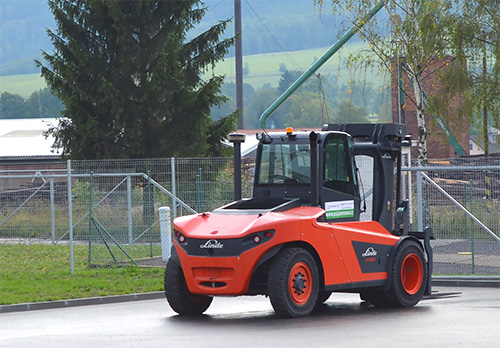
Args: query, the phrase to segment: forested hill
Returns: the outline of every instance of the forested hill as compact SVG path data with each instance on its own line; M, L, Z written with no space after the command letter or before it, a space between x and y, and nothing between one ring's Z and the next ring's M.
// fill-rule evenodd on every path
M313 0L242 0L243 55L300 50L328 46L336 41L339 28L342 24L341 19L333 16L328 8L321 12L315 8ZM53 17L48 7L46 0L0 0L0 75L12 75L38 72L33 63L33 58L40 58L40 50L51 51L52 47L46 33L46 28L54 29L55 25ZM208 10L203 22L194 30L193 35L211 26L219 20L233 18L233 8L234 0L204 0ZM227 30L228 36L233 34L233 25Z

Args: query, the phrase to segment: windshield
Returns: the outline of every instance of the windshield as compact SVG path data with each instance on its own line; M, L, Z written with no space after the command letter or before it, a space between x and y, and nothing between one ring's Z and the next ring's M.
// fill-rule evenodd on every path
M272 184L295 183L310 183L310 144L295 144L263 144L262 150L261 165L258 179L258 184Z

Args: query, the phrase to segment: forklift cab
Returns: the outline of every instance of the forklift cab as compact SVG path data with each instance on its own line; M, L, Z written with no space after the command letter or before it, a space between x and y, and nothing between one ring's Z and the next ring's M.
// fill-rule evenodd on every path
M299 132L295 133L289 128L286 137L282 134L266 133L261 136L257 157L257 164L253 198L299 198L302 205L319 205L326 211L325 219L329 222L358 221L360 212L360 198L351 136L344 132L325 132L315 133ZM317 135L317 140L311 141L310 137L313 133Z

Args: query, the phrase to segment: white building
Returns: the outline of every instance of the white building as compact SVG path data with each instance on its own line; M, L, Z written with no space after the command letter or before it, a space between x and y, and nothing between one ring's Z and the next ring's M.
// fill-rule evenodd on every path
M60 153L51 148L55 140L53 136L46 136L45 132L49 129L58 125L58 119L54 118L37 118L35 119L0 119L0 161L25 160L58 160Z

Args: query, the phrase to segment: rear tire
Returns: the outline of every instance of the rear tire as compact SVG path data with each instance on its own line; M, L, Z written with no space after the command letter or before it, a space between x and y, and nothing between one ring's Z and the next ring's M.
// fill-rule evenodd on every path
M402 243L395 253L392 269L391 283L391 287L384 297L391 306L400 307L410 307L414 306L421 300L426 286L427 274L426 262L423 251L419 243L411 240L407 240Z
M187 287L182 269L176 263L169 259L166 267L164 279L164 286L166 298L169 304L174 311L181 315L197 315L201 314L207 310L212 302L213 298L208 296L192 294Z
M277 255L272 264L268 276L268 291L272 306L277 314L282 317L301 317L309 315L315 307L318 295L318 290L319 280L317 267L314 259L309 252L301 248L291 248L283 250Z

